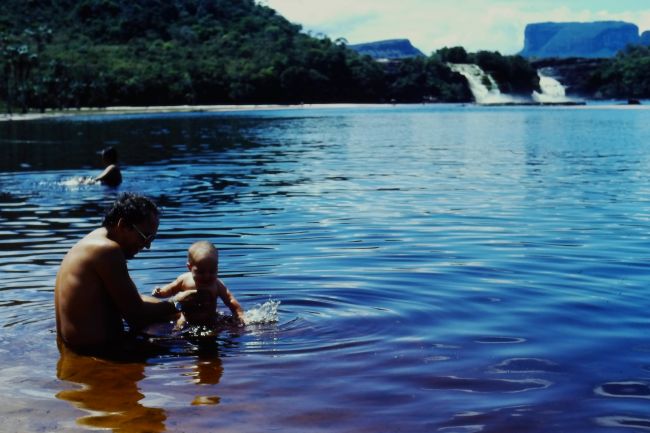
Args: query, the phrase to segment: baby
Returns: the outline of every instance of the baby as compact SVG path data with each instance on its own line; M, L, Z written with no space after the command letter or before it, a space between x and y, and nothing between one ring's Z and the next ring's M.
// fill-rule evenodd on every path
M244 322L244 312L240 305L232 294L218 277L218 252L212 243L205 241L198 241L190 246L188 253L188 261L187 266L190 271L181 275L173 282L161 287L156 287L151 294L156 297L168 297L176 295L177 305L182 304L182 313L177 323L177 328L182 328L184 324L206 326L210 327L216 325L217 311L217 297L221 298L224 303L231 311L234 320L241 326Z

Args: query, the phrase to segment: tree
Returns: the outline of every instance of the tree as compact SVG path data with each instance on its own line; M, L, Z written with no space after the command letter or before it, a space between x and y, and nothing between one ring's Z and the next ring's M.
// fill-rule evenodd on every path
M435 54L438 60L442 62L453 63L469 63L468 55L466 51L463 47L458 46L456 47L450 47L452 48L444 47L441 49L437 50Z

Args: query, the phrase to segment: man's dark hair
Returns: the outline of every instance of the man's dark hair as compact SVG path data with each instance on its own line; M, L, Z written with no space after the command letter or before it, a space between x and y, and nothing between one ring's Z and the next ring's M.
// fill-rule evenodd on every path
M113 227L117 225L119 219L123 219L127 224L137 224L142 222L152 215L158 216L160 212L155 203L147 197L134 193L122 193L112 205L105 216L102 225L105 227Z
M117 151L113 146L105 148L102 152L102 158L107 162L111 164L113 164L117 163L118 156Z

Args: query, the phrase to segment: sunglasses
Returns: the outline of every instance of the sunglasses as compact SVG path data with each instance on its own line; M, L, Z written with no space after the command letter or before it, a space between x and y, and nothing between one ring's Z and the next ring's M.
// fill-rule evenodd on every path
M146 235L134 224L132 224L132 226L135 230L142 238L145 243L150 243L155 239L156 235L154 232L154 234Z

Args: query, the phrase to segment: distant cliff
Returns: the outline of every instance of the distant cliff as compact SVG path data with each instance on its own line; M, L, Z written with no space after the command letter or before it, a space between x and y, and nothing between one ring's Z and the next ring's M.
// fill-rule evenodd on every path
M399 59L424 56L424 54L418 49L414 47L408 39L394 39L390 40L386 40L359 44L349 45L350 48L363 55L368 55L376 59Z
M534 58L547 58L551 57L562 58L574 57L591 58L604 58L611 57L628 45L642 43L638 27L634 24L617 21L602 21L589 23L569 22L559 23L551 22L527 24L525 31L525 40L524 49L520 54L525 57ZM648 35L644 35L644 40L649 40Z

